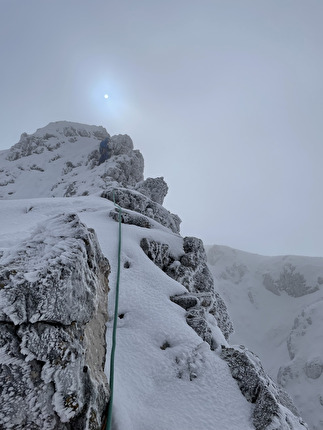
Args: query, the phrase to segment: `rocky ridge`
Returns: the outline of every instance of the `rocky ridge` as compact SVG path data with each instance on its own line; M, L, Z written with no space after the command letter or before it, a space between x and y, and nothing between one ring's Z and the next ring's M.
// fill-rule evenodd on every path
M2 316L6 333L17 332L11 343L20 367L24 361L32 363L23 370L29 378L25 385L32 388L26 391L34 400L24 397L20 401L21 409L26 412L13 425L35 429L44 415L49 429L99 429L108 397L103 367L106 346L104 338L106 301L109 265L101 253L91 231L87 231L75 214L63 215L40 227L41 235L36 230L31 240L22 244L19 252L10 257L6 250L3 254L3 285L1 290ZM31 135L23 134L20 142L0 155L0 184L2 199L42 197L64 197L96 195L117 203L122 209L122 223L152 230L158 225L180 239L180 219L162 206L168 188L163 178L143 178L143 156L135 149L129 136L111 136L101 127L61 122L51 124ZM233 328L225 303L218 293L207 265L204 247L199 239L188 237L182 239L182 252L176 252L167 244L151 238L143 232L140 246L147 256L172 279L182 285L188 291L168 297L185 311L186 322L209 348L226 362L247 401L256 402L253 415L254 426L258 430L295 430L307 428L292 405L282 394L270 395L279 391L276 387L266 391L262 386L270 384L260 366L255 366L249 355L247 361L236 348L233 354L227 341ZM192 349L192 356L185 359L185 366L192 370L198 361L203 366L199 347ZM111 150L110 158L103 162L100 158L99 144L102 139L109 139ZM36 253L44 253L43 266L39 265L26 275L24 267L32 267ZM3 422L12 424L15 409L4 409ZM7 348L1 371L4 378L8 378L7 361L12 349ZM19 254L29 263L18 267L17 273L9 265L20 261ZM251 378L255 392L266 393L255 398L247 388ZM39 406L33 396L42 392L45 403ZM21 372L9 369L10 379L17 381ZM63 233L61 228L70 225L75 235ZM18 392L18 388L8 386L5 399L10 398L12 390ZM36 406L36 413L29 415L27 404ZM54 277L51 258L59 265ZM269 410L264 421L259 411L265 411L268 405ZM189 380L197 379L197 373L191 370ZM117 221L116 211L109 211L110 217ZM34 253L29 251L29 242L34 244ZM101 350L101 354L89 354L89 352ZM42 295L32 295L38 288ZM57 294L57 278L61 293ZM168 349L166 342L160 349ZM182 369L176 376L183 375ZM55 343L47 342L53 338ZM46 247L49 241L51 248Z

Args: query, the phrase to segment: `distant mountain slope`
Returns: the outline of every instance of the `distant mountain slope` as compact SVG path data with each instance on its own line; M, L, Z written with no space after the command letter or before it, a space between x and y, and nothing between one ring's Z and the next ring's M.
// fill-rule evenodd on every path
M321 430L323 426L323 264L323 258L292 256L267 257L248 253L223 246L208 247L208 262L215 279L215 286L226 302L235 330L230 339L232 343L242 343L255 352L261 359L266 369L289 393L312 430Z

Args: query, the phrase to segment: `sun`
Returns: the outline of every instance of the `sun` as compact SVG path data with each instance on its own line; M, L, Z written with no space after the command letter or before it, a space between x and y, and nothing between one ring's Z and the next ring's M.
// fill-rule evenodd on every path
M104 98L107 99L108 99L109 95L108 94L104 94Z

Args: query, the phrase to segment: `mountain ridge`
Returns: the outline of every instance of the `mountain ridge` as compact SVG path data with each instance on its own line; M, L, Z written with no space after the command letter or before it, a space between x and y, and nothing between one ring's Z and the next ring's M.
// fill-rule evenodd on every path
M98 375L109 374L109 362L95 361L96 354L87 355L79 341L85 338L91 342L87 349L104 344L108 353L111 347L110 338L114 309L118 241L115 203L122 208L121 292L118 319L118 341L113 423L115 430L186 430L195 428L227 430L303 430L307 428L288 396L264 371L261 363L250 350L229 345L228 339L232 329L231 320L225 303L218 293L206 261L206 254L201 239L180 236L180 218L162 206L169 187L163 178L144 178L144 159L127 135L110 136L105 129L73 123L60 122L51 124L30 135L24 134L16 145L0 154L0 174L2 223L0 233L0 273L1 277L0 324L0 339L6 339L8 329L16 346L15 350L5 349L0 357L1 375L10 375L12 382L1 399L0 422L9 428L41 429L41 411L51 411L46 420L46 430L99 429L103 421L108 392L101 389L99 398L92 389L90 403L86 402L88 385L96 386ZM60 312L50 313L42 301L43 294L49 294L47 303L58 303L57 282L50 263L46 268L46 259L51 256L62 263L61 285L67 298L62 304L77 300L75 307L84 308L84 298L88 293L87 279L96 279L91 283L94 303L81 321L69 321L62 331ZM14 398L9 392L18 392L17 374L27 371L24 362L29 360L31 366L25 375L26 384L40 386L49 405L33 403L33 414L28 414L28 397L21 396L20 403L25 413L13 420ZM107 277L109 287L107 324L96 308L101 291L106 289ZM110 156L102 161L100 154L101 138L109 143ZM46 345L47 325L50 333L61 332L63 343L55 343L55 333ZM60 372L70 381L70 385L58 383L52 377ZM90 336L82 336L93 316L96 321ZM58 232L49 230L57 218L67 221L59 224ZM37 255L48 248L42 265L37 266ZM98 268L102 261L106 261L104 278ZM23 265L16 264L20 254L25 256ZM85 295L77 295L78 285L84 289ZM29 247L36 236L37 247ZM8 261L17 266L8 269ZM74 367L75 360L83 365ZM104 338L105 326L109 335ZM19 369L13 368L15 360Z

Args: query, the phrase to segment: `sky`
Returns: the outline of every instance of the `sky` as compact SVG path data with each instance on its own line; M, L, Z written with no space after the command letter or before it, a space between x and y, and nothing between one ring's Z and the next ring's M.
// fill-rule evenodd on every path
M205 244L218 244L266 255L294 254L323 257L323 199L322 194L323 172L323 55L323 2L319 0L112 0L0 0L0 83L1 87L0 108L1 118L0 149L7 149L17 142L23 132L31 133L53 121L65 120L104 126L110 134L128 134L145 158L145 177L164 176L170 191L165 200L165 207L182 218L182 235L201 237Z

